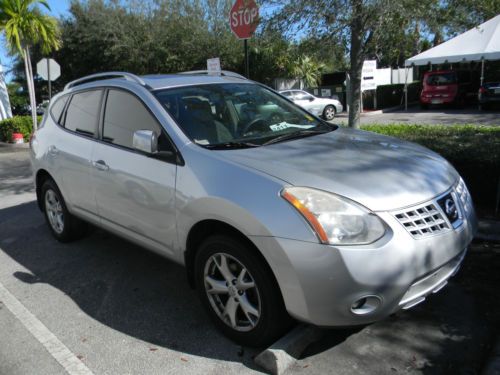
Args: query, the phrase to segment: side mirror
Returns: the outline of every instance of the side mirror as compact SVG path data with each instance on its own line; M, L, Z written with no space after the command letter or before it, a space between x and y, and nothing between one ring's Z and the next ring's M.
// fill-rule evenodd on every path
M155 154L158 150L158 140L157 136L153 131L149 130L136 130L133 135L133 148L140 151L150 154Z
M314 97L309 97L309 101L314 101Z

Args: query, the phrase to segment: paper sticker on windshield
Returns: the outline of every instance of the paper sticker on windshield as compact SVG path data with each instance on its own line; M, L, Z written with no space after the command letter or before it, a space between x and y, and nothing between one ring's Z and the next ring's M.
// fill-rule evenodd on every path
M283 130L288 128L290 126L287 123L283 122L278 124L272 125L271 124L270 129L273 131L278 131Z
M314 118L311 116L306 114L305 117L310 121L314 121Z
M281 123L269 126L272 131L279 131L290 128L309 129L315 126L313 125L304 125L292 124L285 122L281 122Z

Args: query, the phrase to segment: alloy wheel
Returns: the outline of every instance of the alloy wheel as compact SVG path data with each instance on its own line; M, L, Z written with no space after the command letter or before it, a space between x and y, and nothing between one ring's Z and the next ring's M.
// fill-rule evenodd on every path
M45 194L45 208L49 222L52 228L57 234L61 234L64 230L64 215L62 205L60 200L58 196L52 189L48 189Z
M233 256L223 253L215 253L206 261L204 269L204 282L206 294L213 309L221 320L230 327L237 331L244 332L250 331L258 324L261 314L261 300L258 288L252 276L245 266Z
M335 109L331 106L329 106L325 108L325 112L324 114L326 119L328 120L332 120L335 116Z

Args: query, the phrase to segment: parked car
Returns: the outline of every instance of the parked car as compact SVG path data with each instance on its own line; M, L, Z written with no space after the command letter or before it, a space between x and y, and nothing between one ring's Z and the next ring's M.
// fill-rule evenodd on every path
M466 100L468 83L463 83L459 81L458 73L456 71L446 70L442 70L440 71L431 71L424 73L422 84L422 89L420 97L420 102L421 108L426 109L431 105L448 105L463 106Z
M485 110L490 108L495 105L500 105L500 82L489 82L484 84L479 88L478 95L478 101L480 108Z
M284 90L279 92L282 95L293 101L293 102L315 115L320 116L329 121L334 119L335 115L343 111L343 106L339 100L328 98L320 98L302 90Z
M48 106L49 102L48 100L44 100L43 102L38 105L36 111L37 115L41 116L44 115L45 112Z
M102 73L71 82L50 102L49 111L31 141L31 159L38 203L55 238L63 243L82 237L89 222L185 266L188 278L217 327L236 342L259 347L279 337L296 320L320 326L351 326L373 322L424 301L429 294L439 291L458 270L477 227L473 205L464 181L446 160L422 146L374 133L338 127L316 117L266 87L228 71L216 76L200 72L140 77L127 73Z

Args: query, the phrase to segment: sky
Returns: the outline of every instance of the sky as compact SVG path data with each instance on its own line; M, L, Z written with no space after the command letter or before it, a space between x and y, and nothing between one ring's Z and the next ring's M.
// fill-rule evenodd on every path
M46 11L46 13L58 18L62 15L67 15L70 3L70 0L47 0L51 10L50 12ZM8 72L12 67L12 58L8 54L8 50L5 42L5 38L2 36L0 43L0 60L3 67L4 72ZM13 78L12 75L7 73L6 76L7 81L9 81ZM37 62L32 61L35 66Z

